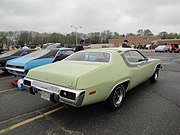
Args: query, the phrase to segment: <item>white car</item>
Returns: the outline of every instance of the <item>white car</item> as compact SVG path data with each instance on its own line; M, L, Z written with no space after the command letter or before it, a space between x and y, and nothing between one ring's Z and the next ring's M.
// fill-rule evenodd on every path
M151 48L151 44L147 44L146 46L145 44L145 49L150 49Z
M168 51L168 47L165 45L159 45L159 46L155 48L155 52L167 52Z

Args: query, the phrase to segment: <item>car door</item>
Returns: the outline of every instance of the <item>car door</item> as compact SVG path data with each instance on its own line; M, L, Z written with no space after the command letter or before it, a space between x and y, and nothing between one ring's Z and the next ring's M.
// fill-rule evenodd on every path
M132 50L128 51L124 53L125 57L127 60L128 64L127 64L130 69L129 75L131 82L131 87L133 87L141 83L149 78L151 70L149 68L149 63L147 58L138 51L136 50Z

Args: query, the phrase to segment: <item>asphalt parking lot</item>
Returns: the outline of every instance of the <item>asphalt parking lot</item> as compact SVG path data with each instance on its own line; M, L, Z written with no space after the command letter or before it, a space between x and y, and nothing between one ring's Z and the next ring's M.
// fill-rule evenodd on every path
M20 91L15 87L10 84L10 80L16 79L11 76L0 71L0 134L15 135L32 135L36 134L41 135L122 135L179 135L180 133L180 53L154 53L154 51L142 51L143 53L152 58L160 58L163 63L163 69L161 70L159 79L157 83L151 85L148 80L127 93L122 107L118 111L112 112L108 109L104 103L100 103L80 108L65 107L61 104L55 104L41 99L37 96L30 95L27 91Z

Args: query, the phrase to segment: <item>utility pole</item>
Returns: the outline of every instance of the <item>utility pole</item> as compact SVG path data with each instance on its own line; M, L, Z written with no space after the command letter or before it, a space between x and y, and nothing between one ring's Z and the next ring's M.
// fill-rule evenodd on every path
M77 40L77 32L79 28L83 28L81 27L72 26L70 27L75 28L76 39L76 43L75 45L76 47L78 43Z

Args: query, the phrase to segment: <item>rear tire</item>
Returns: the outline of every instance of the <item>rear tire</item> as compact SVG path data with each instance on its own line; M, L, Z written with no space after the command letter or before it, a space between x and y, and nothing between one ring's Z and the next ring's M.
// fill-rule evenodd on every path
M157 82L159 75L159 69L156 69L153 75L149 80L152 84L153 83Z
M123 85L120 85L116 87L112 92L108 99L108 102L110 109L114 111L119 109L121 106L122 102L124 98L124 89Z

